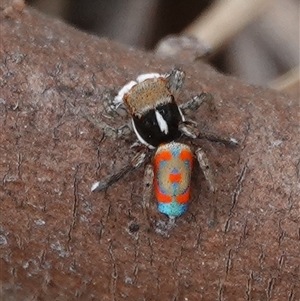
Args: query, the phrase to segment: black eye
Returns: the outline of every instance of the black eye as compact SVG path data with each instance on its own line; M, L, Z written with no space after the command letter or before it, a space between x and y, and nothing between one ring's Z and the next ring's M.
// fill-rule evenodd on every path
M165 109L160 109L159 112L163 117L166 113Z
M149 114L144 115L141 119L143 125L146 129L153 130L154 127L157 127L157 121L156 119L154 110L150 112L147 113Z
M151 120L147 119L146 119L144 123L147 128L151 128L149 127L153 126L153 122Z
M170 110L167 106L164 106L160 108L159 107L158 111L163 117L167 122L172 119L171 111Z

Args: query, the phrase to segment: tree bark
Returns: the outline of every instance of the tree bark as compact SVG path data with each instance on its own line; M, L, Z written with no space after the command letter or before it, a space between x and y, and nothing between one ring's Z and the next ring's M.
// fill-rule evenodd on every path
M47 17L28 7L23 8L14 1L5 1L0 15L1 43L0 141L1 213L0 241L2 296L3 300L300 300L300 270L299 102L284 95L264 88L247 85L234 78L222 75L200 60L191 61L181 56L168 58L134 49L81 32L57 20ZM129 161L135 153L129 141L105 135L105 124L118 128L129 120L126 116L110 117L103 108L103 101L110 93L116 93L121 86L141 73L169 71L175 64L186 72L186 82L177 102L182 102L203 91L210 92L214 97L214 110L205 105L191 115L202 131L235 137L240 143L236 148L202 140L192 142L205 150L211 163L218 188L216 205L199 168L194 169L191 203L187 212L176 220L175 227L162 232L161 226L167 219L154 210L150 211L151 228L144 227L147 223L142 206L143 168L134 170L104 192L90 193L91 184ZM90 122L86 115L96 120L97 125ZM215 223L210 223L213 211Z

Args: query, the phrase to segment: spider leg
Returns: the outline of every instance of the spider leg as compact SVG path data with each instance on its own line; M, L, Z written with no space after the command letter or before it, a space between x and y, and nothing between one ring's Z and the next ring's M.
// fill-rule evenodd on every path
M181 89L183 85L185 76L185 73L179 69L175 68L174 68L171 70L166 74L165 73L165 77L167 80L167 85L171 93L174 94L178 93Z
M153 195L153 186L154 172L152 164L147 164L145 168L144 174L143 185L143 204L142 202L144 216L147 224L148 229L152 228L151 224L151 220L153 220L153 215L157 214L156 205L154 206L155 205L151 202ZM155 231L163 235L168 235L168 231L174 227L175 225L175 217L173 216L169 216L167 222L161 221L155 224Z
M121 89L117 95L116 96L114 91L106 91L103 96L103 106L106 113L110 116L120 115L124 117L124 116L128 116L128 113L124 105L123 100L123 93L127 92L129 85L127 84Z
M129 139L129 138L133 132L131 122L128 122L121 126L122 127L116 128L112 127L104 122L103 121L94 119L91 115L83 110L82 109L82 114L84 118L90 122L94 127L103 132L106 137L110 137L115 140L120 138L125 140Z
M131 123L127 122L129 123L126 123L120 127L119 128L115 128L108 125L105 125L105 127L103 129L105 135L109 137L111 137L116 140L116 139L120 139L120 138L125 140L129 139L131 135L133 132L133 130L131 126Z
M208 159L204 151L200 148L198 148L195 152L196 157L200 167L209 185L209 190L213 193L210 204L211 209L211 213L209 218L207 223L211 226L215 225L217 218L217 188L214 180L214 176L212 171L210 167Z
M150 154L148 150L147 149L143 149L135 155L129 163L129 164L125 165L119 170L115 173L107 176L103 179L100 181L96 182L92 185L91 190L93 192L102 190L107 188L116 182L120 179L125 175L135 169L141 166L146 160L149 156Z
M214 177L211 169L209 163L208 159L204 151L200 148L198 148L195 152L196 157L200 167L204 174L205 178L209 184L210 191L214 193L216 192L216 186L214 181Z
M212 142L218 142L228 146L236 146L238 145L238 141L234 138L226 136L220 136L213 133L199 133L197 137L199 139L205 139Z
M195 139L197 138L199 134L199 130L197 128L197 123L196 123L192 121L186 121L188 120L181 122L178 127L180 132L186 136L190 138Z
M221 136L213 133L210 133L200 132L198 128L197 127L197 123L193 122L195 121L186 120L186 121L180 123L179 126L179 131L186 136L190 138L197 139L205 139L212 142L217 142L222 143L229 146L234 146L238 145L238 141L234 138L225 136Z
M150 205L151 199L153 195L153 186L154 172L152 164L147 164L145 168L143 182L143 196L142 205L145 218L148 223L149 228L150 227L149 212Z
M179 124L179 129L181 133L188 137L195 139L205 139L214 142L219 142L231 146L235 146L239 143L237 140L231 137L224 136L220 136L213 133L205 133L200 131L197 127L197 123L191 120L185 120ZM213 98L211 94L206 92L202 92L201 94L195 96L191 99L185 103L184 103L179 106L185 116L188 111L194 111L198 109L203 103L207 103L211 106L213 106L212 101Z
M211 94L207 92L203 92L200 94L195 96L188 101L184 103L179 106L182 111L183 111L184 115L187 114L187 111L194 111L198 109L203 103L207 103L211 105L212 105L212 100L213 98Z

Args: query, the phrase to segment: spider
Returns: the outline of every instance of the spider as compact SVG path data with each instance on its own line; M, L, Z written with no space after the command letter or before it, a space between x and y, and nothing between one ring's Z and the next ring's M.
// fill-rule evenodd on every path
M125 85L107 106L114 111L123 106L131 117L132 128L140 142L134 144L143 146L141 150L125 165L118 171L93 184L90 191L97 191L105 189L121 178L127 173L139 167L156 151L153 157L152 164L147 164L144 174L144 189L143 196L145 207L147 207L152 196L152 186L156 198L158 211L169 216L171 221L186 211L190 195L190 186L193 161L193 152L188 145L177 141L184 137L192 139L203 138L213 141L221 142L228 145L236 145L237 141L233 138L219 137L200 133L195 122L186 118L187 112L197 110L202 103L211 101L212 95L204 92L179 105L175 102L175 97L183 86L185 72L175 68L165 74L151 73L139 75L135 81L131 81ZM197 160L209 185L210 191L215 193L216 189L212 172L206 155L200 146L194 153Z

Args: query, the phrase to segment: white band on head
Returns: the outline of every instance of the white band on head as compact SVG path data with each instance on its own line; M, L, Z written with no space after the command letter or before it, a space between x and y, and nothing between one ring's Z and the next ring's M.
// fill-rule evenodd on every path
M146 74L142 74L138 76L136 80L137 80L138 83L140 83L146 80L146 79L157 78L161 77L163 76L157 73L148 73Z
M123 103L123 99L124 95L130 91L132 87L136 85L138 83L135 81L131 81L129 82L125 85L122 88L118 93L116 97L115 95L114 102L114 104L117 105Z
M155 114L159 127L161 131L162 132L166 134L168 134L168 127L167 123L161 114L156 110L155 109Z

